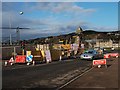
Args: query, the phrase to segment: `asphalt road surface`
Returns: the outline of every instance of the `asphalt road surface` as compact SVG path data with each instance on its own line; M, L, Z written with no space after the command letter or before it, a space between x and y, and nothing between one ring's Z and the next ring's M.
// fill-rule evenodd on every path
M91 68L92 62L93 61L87 61L76 59L71 59L73 60L69 60L54 62L47 64L39 64L34 66L30 65L30 66L23 65L19 65L3 67L2 72L2 86L3 90L5 88L51 88L55 89L57 88L68 81L76 76L81 73L82 73Z

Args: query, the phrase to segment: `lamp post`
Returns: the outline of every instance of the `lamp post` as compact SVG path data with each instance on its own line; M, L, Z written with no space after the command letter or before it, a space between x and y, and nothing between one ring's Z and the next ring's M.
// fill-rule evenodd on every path
M20 35L19 24L16 30L17 37L17 41L19 45L20 38ZM20 10L19 15L23 15L23 12L21 11Z
M22 51L22 55L24 55L25 49L24 51L25 46L25 42L22 42L21 45ZM17 36L18 44L20 39L20 34L19 27L18 25L17 32ZM23 15L23 12L21 11L20 10L19 15Z
M9 17L9 27L11 30L11 14ZM10 43L9 41L10 45L12 45L12 37L10 33Z

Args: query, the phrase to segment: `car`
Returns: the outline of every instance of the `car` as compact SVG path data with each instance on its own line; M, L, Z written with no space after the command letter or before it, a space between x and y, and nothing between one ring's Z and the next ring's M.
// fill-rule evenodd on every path
M102 54L102 52L103 54L106 49L102 47L95 47L94 50L95 50Z
M98 58L100 58L101 55L95 50L88 50L84 52L84 53L80 55L80 59L84 59L91 60Z

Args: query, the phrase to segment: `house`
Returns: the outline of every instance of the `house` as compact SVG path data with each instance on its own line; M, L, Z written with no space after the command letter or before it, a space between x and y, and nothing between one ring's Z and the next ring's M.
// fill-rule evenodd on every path
M94 47L98 47L109 48L113 48L111 47L116 48L120 47L120 40L118 41L113 40L109 39L97 39L95 45L94 43Z

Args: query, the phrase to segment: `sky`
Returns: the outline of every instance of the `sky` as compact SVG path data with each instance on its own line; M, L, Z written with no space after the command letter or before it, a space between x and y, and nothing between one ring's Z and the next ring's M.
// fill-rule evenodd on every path
M20 31L20 35L21 39L30 39L44 37L55 35L65 34L75 32L78 27L80 26L84 31L90 29L97 31L117 31L118 29L118 2L2 2L2 26L5 27L14 27L31 28L29 29L21 29ZM16 31L14 29L12 30L4 29L2 32L3 37L9 37L9 36L11 33L14 37ZM24 12L22 13L24 14L20 15L20 11Z

